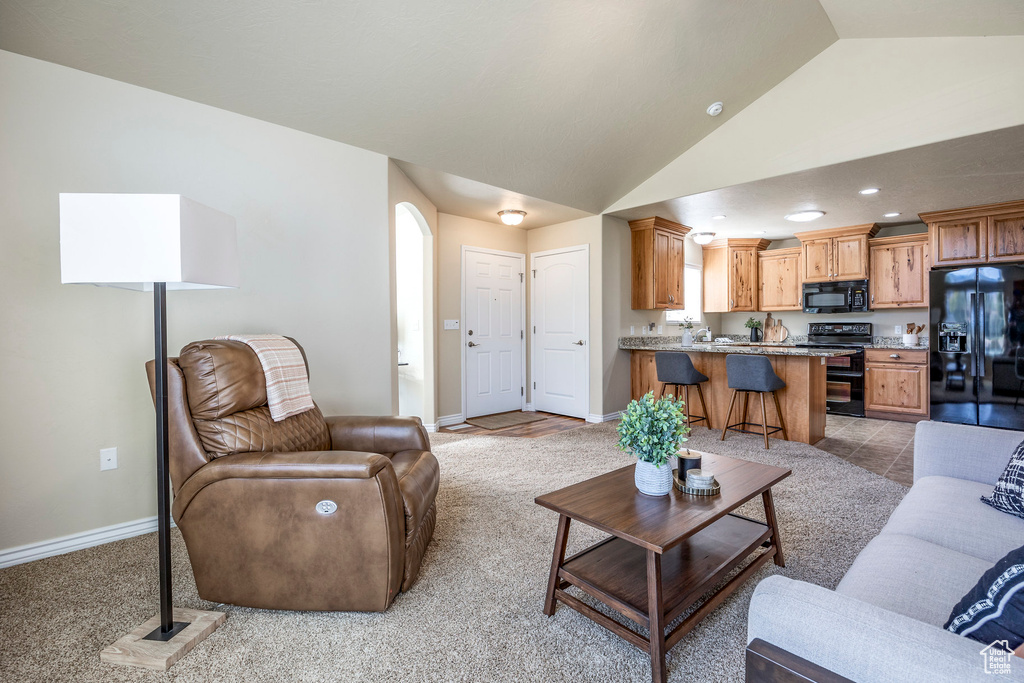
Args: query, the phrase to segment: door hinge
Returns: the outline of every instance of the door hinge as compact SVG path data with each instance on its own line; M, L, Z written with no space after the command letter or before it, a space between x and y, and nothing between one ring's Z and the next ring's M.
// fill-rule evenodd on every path
M533 269L532 272L533 277L535 280L536 276L536 269Z
M521 339L524 339L524 333L521 329Z
M524 280L524 274L522 273L519 274L520 278L520 279L521 284Z
M536 327L534 324L533 329L533 333L536 334Z
M536 389L536 382L533 382L533 389Z
M521 387L521 396L524 396L525 391L524 387Z

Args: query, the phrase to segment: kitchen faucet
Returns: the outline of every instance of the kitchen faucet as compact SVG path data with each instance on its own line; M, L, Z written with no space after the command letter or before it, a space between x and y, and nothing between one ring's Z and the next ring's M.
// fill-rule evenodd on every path
M711 329L709 325L708 327L702 328L698 330L694 333L694 339L695 341L700 338L701 333L706 332L707 334L707 341L713 341Z

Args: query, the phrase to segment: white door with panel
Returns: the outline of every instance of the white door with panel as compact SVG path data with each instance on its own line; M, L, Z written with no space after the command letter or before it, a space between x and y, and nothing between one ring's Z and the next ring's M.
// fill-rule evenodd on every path
M466 418L518 410L524 406L524 325L523 280L525 256L474 250L468 247L464 251L464 330L463 335L464 353Z
M532 376L533 381L532 402L535 410L582 418L589 416L589 245L531 255L531 269L533 274L531 317L533 329Z

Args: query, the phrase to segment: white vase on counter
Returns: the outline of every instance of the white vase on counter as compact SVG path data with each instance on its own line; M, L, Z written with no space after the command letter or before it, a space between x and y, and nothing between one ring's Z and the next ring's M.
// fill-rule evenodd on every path
M682 347L693 347L693 336L691 330L687 328L682 328Z

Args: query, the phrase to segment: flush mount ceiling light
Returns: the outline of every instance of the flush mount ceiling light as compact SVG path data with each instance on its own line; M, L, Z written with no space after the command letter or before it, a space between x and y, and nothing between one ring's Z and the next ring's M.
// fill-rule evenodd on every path
M877 193L880 191L879 188L866 188L859 191L859 194L864 195L872 195Z
M883 214L884 217L889 218L900 216L902 214L899 212L891 212Z
M806 222L814 220L823 216L825 212L814 210L807 211L802 211L784 216L786 220L797 222Z
M711 217L714 220L721 220L726 218L726 215L715 215Z
M505 224L511 226L515 226L521 224L526 216L526 212L521 210L503 210L498 212L501 221Z
M710 243L715 238L715 233L711 232L700 232L696 233L692 233L691 235L695 243L700 245L704 245Z
M723 102L715 102L708 107L706 111L708 115L713 117L717 116L722 113L723 109Z

